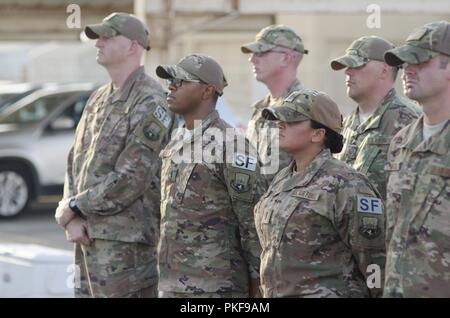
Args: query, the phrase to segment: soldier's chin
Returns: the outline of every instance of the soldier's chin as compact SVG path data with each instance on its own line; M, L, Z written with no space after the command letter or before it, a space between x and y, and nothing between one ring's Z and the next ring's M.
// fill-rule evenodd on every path
M97 63L103 66L107 65L106 64L101 58L101 57L97 55L96 59Z
M187 110L173 102L169 101L168 102L168 108L173 112L177 114L183 115L184 114L188 111Z
M289 148L290 150L289 144L285 144L282 140L282 138L280 138L279 143L279 150L284 152L288 152L289 154Z

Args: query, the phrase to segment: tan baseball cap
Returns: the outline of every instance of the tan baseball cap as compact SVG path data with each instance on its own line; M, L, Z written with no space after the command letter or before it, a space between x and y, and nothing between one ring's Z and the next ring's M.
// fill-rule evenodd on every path
M300 91L295 91L286 98L276 103L271 107L265 108L262 113L263 117L269 120L279 120L285 122L296 122L308 120L312 120L317 122L340 134L342 130L342 116L337 105L326 93L308 89Z
M302 39L298 36L294 30L284 25L272 25L262 29L256 36L255 41L245 44L241 46L241 51L244 53L261 53L269 51L278 46L283 47L297 51L301 53L307 54L309 52L304 47Z
M88 38L92 39L96 39L101 36L107 38L113 37L121 34L131 40L136 40L146 51L150 50L149 35L149 31L142 21L135 16L127 13L116 12L109 15L103 19L102 23L98 24L89 25L85 27L85 33Z
M446 21L438 21L429 23L413 31L406 40L406 44L389 51L384 56L386 63L393 66L397 66L404 63L413 64L419 64L427 61L440 54L444 54L450 57L450 23Z
M156 69L156 73L158 77L165 79L177 78L187 81L192 81L196 82L200 81L214 86L219 95L223 95L223 90L228 84L222 69L220 65L211 57L200 54L192 54L183 58L175 65L159 65Z
M366 64L371 60L374 60L384 62L384 56L385 52L395 47L392 43L380 37L376 36L364 36L354 41L349 47L348 47L344 56L338 58L331 61L331 68L334 70L340 70L344 68L349 67L353 68L362 66Z

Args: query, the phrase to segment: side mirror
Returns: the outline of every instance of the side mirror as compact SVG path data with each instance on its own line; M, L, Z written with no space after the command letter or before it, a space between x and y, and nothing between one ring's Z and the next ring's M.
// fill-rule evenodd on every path
M75 127L75 122L72 118L68 117L59 117L50 124L49 126L51 130L63 130L74 129Z

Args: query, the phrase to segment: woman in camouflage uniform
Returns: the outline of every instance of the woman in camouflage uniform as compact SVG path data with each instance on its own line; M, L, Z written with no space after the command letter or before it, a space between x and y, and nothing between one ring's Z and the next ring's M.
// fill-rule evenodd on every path
M294 159L289 166L280 171L255 208L255 222L263 251L261 257L261 287L264 297L366 297L380 294L385 255L384 250L384 220L383 205L378 192L369 182L366 177L344 163L333 158L331 154L341 152L343 141L341 133L342 125L342 117L337 106L326 94L315 91L296 91L273 107L266 110L264 116L269 119L279 120L280 149L292 155Z

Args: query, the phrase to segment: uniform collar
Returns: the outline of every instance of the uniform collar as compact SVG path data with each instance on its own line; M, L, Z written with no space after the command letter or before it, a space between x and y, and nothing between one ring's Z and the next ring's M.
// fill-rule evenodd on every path
M128 100L129 96L134 85L139 76L140 76L145 73L145 71L144 66L140 66L134 71L129 75L121 89L113 93L114 95L112 98L112 103L119 102L119 101L124 102ZM110 83L110 91L112 91L113 85L112 87L112 83Z
M172 139L169 144L167 148L171 148L174 153L182 149L183 145L193 143L197 139L202 137L206 129L211 126L211 124L220 118L217 110L213 110L213 111L209 113L206 117L202 119L202 123L198 126L191 130L187 130L184 126L178 130L176 134Z
M363 133L369 130L380 128L379 127L384 114L396 96L396 91L392 88L384 98L374 112L364 123L360 124L359 114L360 110L358 106L352 117L351 125L352 129L357 131L359 133Z
M426 140L423 140L423 119L424 119L423 115L414 123L413 123L405 140L400 147L409 149L415 152L425 152L429 151L435 153L439 155L446 155L450 148L450 120L448 120L441 131L435 135L432 136Z
M213 110L213 111L209 113L206 117L202 119L201 125L196 127L191 131L193 138L194 138L197 136L202 136L206 129L215 121L219 118L219 115L217 110ZM193 141L195 139L192 139L192 140Z
M283 184L281 191L288 191L294 188L298 187L302 187L308 185L327 160L333 158L329 149L325 149L320 152L306 168L306 169L300 172L296 173L289 179ZM285 171L286 175L292 172L294 167L295 161L292 161L291 163Z
M296 78L292 83L279 97L275 98L273 98L270 94L270 93L266 95L264 99L258 102L254 105L255 108L260 109L264 108L276 101L288 97L292 92L304 89L299 80Z

